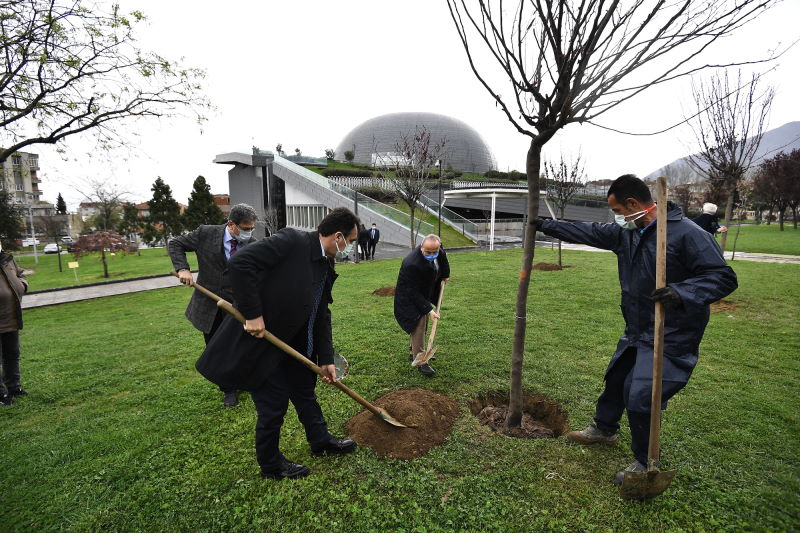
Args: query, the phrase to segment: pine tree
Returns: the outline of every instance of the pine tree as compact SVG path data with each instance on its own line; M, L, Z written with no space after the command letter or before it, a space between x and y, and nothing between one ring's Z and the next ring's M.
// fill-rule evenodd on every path
M19 205L12 202L12 196L4 189L0 189L0 238L3 250L14 250L18 248L17 241L23 238L23 234L25 230L22 217L24 216Z
M150 243L162 240L166 243L170 236L178 234L182 231L182 225L180 211L180 204L173 198L170 186L163 181L159 176L151 188L153 196L149 201L149 212L143 238Z
M65 202L60 192L58 195L56 203L56 213L62 215L66 215L67 213L67 207Z
M226 218L220 209L213 201L213 196L210 191L210 187L202 175L196 178L193 185L193 189L190 195L187 208L184 214L183 221L186 229L192 230L203 224L223 224Z

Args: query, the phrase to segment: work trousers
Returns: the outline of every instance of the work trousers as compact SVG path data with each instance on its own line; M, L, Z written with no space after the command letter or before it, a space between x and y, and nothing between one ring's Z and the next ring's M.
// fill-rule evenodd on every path
M427 327L428 318L428 314L424 314L419 319L415 328L410 337L411 347L411 355L415 357L422 351L425 349L424 342L425 344L425 335Z
M208 333L203 333L206 347L219 327L226 313L226 312L218 308L211 328ZM236 389L225 389L220 386L220 390L224 393L232 392L236 392Z
M19 361L20 356L19 333L18 329L12 331L0 334L0 374L0 396L5 396L10 391L15 391L21 389Z
M605 382L605 387L597 401L594 419L595 423L600 430L609 434L616 433L619 429L619 422L624 411L626 410L637 353L636 348L628 348L620 357L608 373ZM647 465L649 439L650 413L633 412L627 409L627 413L631 434L631 448L636 460L643 464Z
M291 401L305 430L307 440L313 450L321 448L331 437L315 393L316 374L291 357L286 356L260 388L250 392L258 414L256 429L255 443L257 460L263 471L273 470L279 467L284 458L279 449L280 430L290 401Z

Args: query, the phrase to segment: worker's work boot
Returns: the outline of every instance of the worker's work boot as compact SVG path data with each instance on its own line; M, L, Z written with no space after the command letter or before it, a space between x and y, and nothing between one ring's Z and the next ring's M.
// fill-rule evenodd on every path
M634 462L623 470L617 473L613 481L613 485L621 486L624 478L624 472L647 472L647 467L643 464L638 461L634 461Z
M608 434L599 429L593 422L586 429L579 431L573 431L568 433L566 437L566 442L585 445L598 444L615 445L618 441L618 437L617 433Z

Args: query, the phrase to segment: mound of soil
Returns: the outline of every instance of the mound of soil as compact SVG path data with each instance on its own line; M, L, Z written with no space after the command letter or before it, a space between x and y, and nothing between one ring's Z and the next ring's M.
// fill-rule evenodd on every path
M539 262L533 266L533 270L548 271L552 271L561 270L564 268L556 264L554 264L543 262Z
M507 393L499 392L492 392L470 401L469 407L472 414L495 431L508 436L520 438L555 438L566 432L568 425L567 417L559 405L543 396L527 392L523 392L523 416L521 426L517 428L505 428L505 420L509 402Z
M374 401L377 406L383 408L397 420L407 425L416 427L400 428L390 425L370 412L365 410L349 420L345 425L348 435L360 445L371 448L378 456L403 459L412 459L426 454L432 447L441 445L449 434L455 420L460 414L457 402L448 396L424 389L394 391Z
M722 299L721 300L714 302L710 305L711 312L726 312L735 310L738 306L732 302Z
M375 290L371 293L374 295L386 297L395 295L395 286L386 286L388 287L383 287Z

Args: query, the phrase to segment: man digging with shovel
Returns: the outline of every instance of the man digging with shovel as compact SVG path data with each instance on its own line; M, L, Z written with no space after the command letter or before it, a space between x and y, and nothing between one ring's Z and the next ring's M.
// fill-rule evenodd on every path
M450 274L449 261L438 236L431 234L424 238L423 242L409 253L403 261L398 276L394 301L394 312L396 320L403 330L410 335L410 348L409 361L413 361L424 349L423 343L429 317L437 321L440 317L431 302L437 302L443 283L448 281ZM432 376L436 371L426 362L416 367L423 375Z
M531 221L531 225L548 235L567 241L613 251L618 257L618 272L621 289L621 307L626 326L605 374L605 388L597 401L594 421L585 430L569 432L566 441L581 444L617 444L619 424L623 411L627 411L631 434L631 448L636 460L614 478L614 484L621 485L626 472L647 472L654 343L654 302L660 301L665 309L662 410L666 408L666 402L686 385L698 360L698 348L710 315L709 304L726 296L738 287L736 275L724 260L718 246L711 235L683 216L680 208L671 202L667 203L666 286L655 291L656 261L656 205L646 184L633 175L624 175L613 182L607 193L607 201L617 223L577 223L538 219Z

